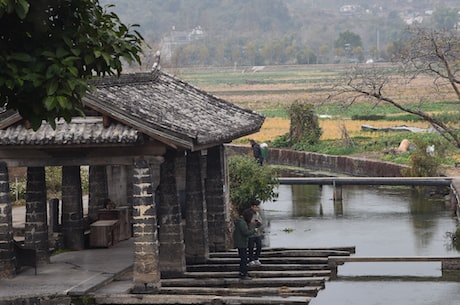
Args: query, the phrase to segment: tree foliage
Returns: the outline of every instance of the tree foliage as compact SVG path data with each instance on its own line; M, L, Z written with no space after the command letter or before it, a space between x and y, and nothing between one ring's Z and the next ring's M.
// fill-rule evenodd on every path
M18 110L22 117L30 121L34 129L38 128L44 119L55 127L55 119L61 117L68 121L74 116L82 114L82 99L88 88L88 80L95 76L120 74L122 70L122 60L140 62L143 37L132 28L138 25L128 26L122 23L116 14L108 12L100 5L98 0L0 0L0 107Z
M314 106L302 100L297 100L287 107L287 113L290 119L290 127L289 136L291 145L295 143L301 143L314 144L318 142L322 133L322 131L319 125L319 121L314 111Z
M334 45L335 48L344 48L347 46L351 49L353 49L357 47L362 47L362 41L360 35L357 34L353 32L347 30L347 31L339 33L339 37L335 40Z
M233 156L228 159L229 175L230 200L237 209L239 213L248 208L254 203L260 203L277 198L278 194L274 190L278 183L275 170L268 166L259 166L254 159L246 156Z
M407 84L415 80L420 76L432 78L432 93L433 97L449 88L451 93L455 95L456 99L460 101L460 37L458 32L454 31L417 28L410 28L408 35L409 39L400 49L397 57L400 77L391 77L392 73L387 73L382 69L371 66L358 66L351 70L341 82L340 97L352 103L361 98L368 98L377 103L388 103L405 112L415 115L428 122L446 139L460 148L460 133L457 126L444 121L441 116L423 111L421 106L426 99L425 95L420 97L420 101L408 103L404 101L398 100L398 92ZM418 97L414 93L414 99Z
M458 23L460 20L459 12L459 8L455 8L439 7L433 13L433 18L434 26L439 29L450 30L457 28Z

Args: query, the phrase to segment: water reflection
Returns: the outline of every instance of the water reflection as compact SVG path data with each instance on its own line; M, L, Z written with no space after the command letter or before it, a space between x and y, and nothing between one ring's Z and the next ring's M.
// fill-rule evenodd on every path
M333 201L333 191L331 186L299 185L281 185L277 202L267 202L262 205L264 217L268 223L268 231L264 242L266 246L277 247L318 247L355 246L357 256L459 256L460 251L454 248L447 233L455 230L457 223L451 216L450 206L443 196L431 196L410 187L376 186L347 186L343 188L343 201L339 203ZM460 282L446 282L440 283L430 277L441 277L440 263L397 264L393 263L370 264L362 263L348 263L339 268L339 279L327 283L326 287L311 304L321 305L342 304L393 304L458 304ZM387 280L351 282L343 280L343 276L404 276L395 280ZM425 277L425 283L410 281L413 277ZM458 281L459 277L455 275L450 281Z
M458 254L457 250L452 248L450 239L446 237L446 233L455 231L456 222L450 215L450 208L443 196L426 196L408 187L375 186L371 187L355 186L343 187L343 202L337 203L332 200L332 187L328 186L321 187L313 185L280 185L279 190L279 199L275 202L267 202L262 205L265 218L269 221L269 234L265 244L273 247L284 246L356 246L357 254L364 255L447 255Z

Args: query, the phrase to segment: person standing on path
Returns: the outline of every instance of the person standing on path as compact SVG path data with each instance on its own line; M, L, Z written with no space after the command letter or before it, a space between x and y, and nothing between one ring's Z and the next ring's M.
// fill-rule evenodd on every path
M253 151L253 155L258 164L261 166L263 165L263 158L261 148L260 146L255 140L251 139L249 140Z
M245 210L241 216L239 216L235 223L234 238L234 244L237 249L240 260L239 269L239 275L240 279L247 280L253 279L248 275L248 239L250 235L254 234L256 230L255 225L251 223L253 216L251 211Z
M265 142L264 142L260 144L261 151L261 155L264 163L265 161L266 163L268 156L268 144Z
M248 239L248 250L249 266L260 266L262 262L258 261L261 253L263 229L262 226L262 219L259 212L259 204L254 202L248 210L252 215L252 223L254 223L256 229L255 233L251 235Z

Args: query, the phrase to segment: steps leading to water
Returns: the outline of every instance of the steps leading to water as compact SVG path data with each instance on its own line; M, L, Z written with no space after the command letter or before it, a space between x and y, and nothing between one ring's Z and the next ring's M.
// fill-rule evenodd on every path
M106 294L108 290L95 291L96 304L218 304L308 304L326 284L332 274L328 264L328 256L348 256L355 251L354 247L339 247L337 248L307 249L292 249L274 248L263 249L261 258L262 266L249 267L249 273L253 280L241 280L238 276L239 259L236 251L211 253L208 261L204 264L188 264L186 273L176 276L162 276L160 291L155 295L138 295L128 294L118 295ZM131 281L126 285L132 285Z

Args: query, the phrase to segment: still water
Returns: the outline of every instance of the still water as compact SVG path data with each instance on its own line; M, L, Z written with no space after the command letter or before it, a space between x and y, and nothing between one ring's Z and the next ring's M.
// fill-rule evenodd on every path
M331 186L298 185L281 185L278 190L279 196L276 201L263 203L261 207L268 228L264 242L267 247L323 247L356 246L356 256L460 256L460 251L453 247L449 234L456 229L457 221L451 217L450 205L443 197L418 192L410 187L378 186L344 186L342 204L333 203ZM422 263L347 263L338 269L339 279L327 282L326 286L310 304L319 305L351 304L356 305L409 305L460 304L460 278L456 275L447 279L442 275L440 262Z

